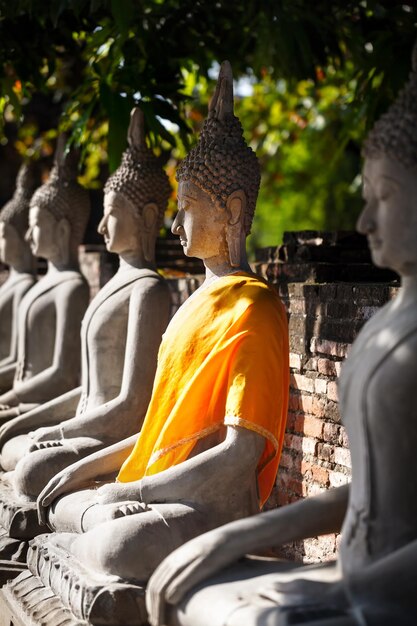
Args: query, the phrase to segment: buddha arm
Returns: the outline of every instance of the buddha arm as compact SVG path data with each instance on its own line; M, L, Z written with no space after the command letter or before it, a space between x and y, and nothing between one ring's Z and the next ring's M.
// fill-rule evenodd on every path
M165 286L158 280L152 279L148 287L144 289L143 282L147 279L142 279L132 292L129 304L129 317L121 389L117 397L62 424L61 431L65 438L85 436L103 437L108 440L116 440L138 432L145 416L152 391L152 386L157 364L157 355L162 334L167 324L170 310L170 296Z
M44 518L44 509L50 505L53 501L62 495L69 492L74 491L117 472L124 461L132 450L136 442L138 434L132 436L96 452L84 458L69 466L55 475L45 487L38 497L37 504L38 510L41 518Z
M0 393L4 392L13 387L13 383L16 370L16 361L10 359L5 359L0 362Z
M177 604L191 588L231 564L237 561L246 554L255 552L294 541L340 530L348 504L349 485L343 486L274 510L231 522L194 538L170 554L155 571L148 584L147 591L147 607L153 624L165 623L163 617L166 602Z
M78 387L34 409L23 415L10 420L0 428L0 450L6 441L13 437L23 433L27 433L34 428L51 424L56 424L62 420L70 417L75 414L81 394L81 387Z
M86 303L86 286L80 282L68 281L60 286L55 297L56 317L54 354L51 365L31 378L21 381L15 381L13 389L21 403L43 402L50 399L51 394L60 395L66 391L77 386L81 358L80 353L80 342L79 338L81 323Z
M162 472L149 476L144 477L140 482L140 493L145 503L184 500L196 500L201 499L207 502L218 499L218 486L220 480L223 486L223 490L227 489L227 482L232 489L238 480L243 487L245 480L251 481L255 475L257 465L265 444L264 437L254 432L240 427L228 427L225 440L221 443L182 462Z
M229 523L220 528L231 547L234 545L239 554L236 559L247 553L270 548L290 542L331 533L340 532L347 509L349 494L349 485L326 491L316 496L309 497L262 514Z
M0 389L9 390L13 385L13 381L15 373L18 355L17 325L18 313L18 308L23 296L27 290L27 286L23 289L17 289L13 299L13 313L11 329L9 352L4 358L0 359Z
M237 539L241 548L241 556L247 552L274 547L287 542L340 531L346 513L350 487L346 485L336 489L330 490L316 496L305 499L255 517L232 522L223 527L229 536L229 540ZM224 479L230 469L234 479L240 478L242 470L247 464L245 446L228 446L226 442L156 475L144 477L141 481L141 494L145 502L171 500L176 497L187 499L200 487L200 483L209 480L208 488L218 489L218 481Z

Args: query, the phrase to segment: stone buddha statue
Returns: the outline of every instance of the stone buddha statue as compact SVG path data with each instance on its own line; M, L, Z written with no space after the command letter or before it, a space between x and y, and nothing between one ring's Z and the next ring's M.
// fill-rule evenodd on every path
M31 569L80 617L91 620L97 604L105 595L104 587L124 581L123 599L132 581L143 595L143 586L160 561L183 542L220 524L255 513L266 500L274 484L286 423L289 378L287 321L285 310L275 291L249 270L244 244L253 218L260 177L256 156L244 141L242 127L233 112L233 82L230 64L224 62L199 142L179 167L178 213L171 230L180 237L185 254L203 259L207 275L201 287L180 307L168 326L161 343L153 391L140 434L92 454L56 474L38 497L39 514L57 532L35 538L28 560ZM126 616L128 601L123 601L112 615L109 608L118 596L112 591L101 619L121 624L131 623ZM134 619L139 620L139 606L136 601Z
M46 258L48 266L47 273L24 297L19 308L18 325L18 361L12 388L0 395L0 424L5 421L77 386L79 377L80 343L79 335L81 320L88 304L89 292L87 283L79 271L78 258L78 247L81 242L89 216L89 200L87 192L76 181L77 173L76 160L72 152L64 157L64 137L60 138L54 166L47 182L38 189L31 198L29 213L29 227L26 238L34 255Z
M35 163L25 163L20 168L16 182L16 187L13 197L0 211L0 261L9 266L9 276L0 288L0 394L12 388L16 368L17 354L17 321L19 305L26 292L35 284L35 268L34 261L29 244L25 239L25 234L28 228L28 216L30 199L36 188L40 183L38 169Z
M140 109L133 109L128 135L129 146L125 152L120 166L105 184L104 215L98 227L99 233L103 235L107 249L120 257L120 269L91 302L83 319L81 335L82 360L80 386L6 423L0 431L1 465L7 472L7 485L12 484L14 492L6 496L0 487L0 498L3 502L23 498L34 501L51 478L59 471L91 453L131 436L140 429L150 399L160 341L169 319L171 300L167 284L157 272L155 264L155 244L171 190L168 178L151 150L147 148L143 126L143 115Z
M401 277L402 285L398 296L387 304L365 325L355 341L341 373L339 390L342 417L348 432L352 459L352 480L350 484L255 517L237 521L203 535L184 545L164 560L151 579L147 590L151 625L233 626L240 624L340 626L410 626L417 623L417 604L415 586L417 543L417 414L414 394L417 374L417 53L415 48L410 79L392 106L375 125L364 146L363 190L365 205L356 228L367 236L374 264L395 270ZM271 560L241 559L245 554L294 541L342 530L342 540L338 562L307 566Z

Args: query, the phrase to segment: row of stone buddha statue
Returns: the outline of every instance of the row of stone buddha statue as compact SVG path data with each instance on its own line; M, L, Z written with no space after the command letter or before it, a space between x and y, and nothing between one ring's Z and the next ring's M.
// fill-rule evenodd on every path
M104 216L99 227L108 249L120 255L120 270L92 301L83 318L81 336L81 387L71 380L64 389L54 382L54 372L66 367L75 340L68 318L80 320L85 284L77 270L75 233L82 221L74 207L69 210L58 194L77 185L58 161L51 179L30 198L28 239L34 252L48 259L48 273L21 299L17 337L18 364L11 389L2 395L4 423L0 430L2 557L22 559L28 567L0 593L3 608L26 624L86 624L175 626L211 626L308 624L318 626L408 625L416 622L417 606L414 597L414 544L417 527L415 463L416 425L413 392L417 363L414 345L417 340L417 191L416 182L417 58L409 82L393 107L377 124L365 144L365 207L357 227L368 237L375 264L397 270L404 282L398 298L384 307L362 330L344 367L340 385L342 415L349 433L353 470L352 484L267 513L257 514L274 486L285 429L289 380L287 313L274 290L250 271L244 242L251 228L260 180L259 165L234 114L232 73L228 62L223 63L199 141L178 168L178 213L172 226L187 255L202 258L206 269L205 281L168 322L170 303L167 287L156 271L153 248L169 192L167 179L145 142L140 110L133 113L123 162L105 185ZM344 526L339 562L307 566L253 557L241 560L248 553L287 542L340 530ZM32 335L37 323L41 333L47 322L55 337L44 345ZM49 397L21 392L26 382L39 390L50 375ZM12 205L0 222L19 238ZM65 255L55 243L66 240Z

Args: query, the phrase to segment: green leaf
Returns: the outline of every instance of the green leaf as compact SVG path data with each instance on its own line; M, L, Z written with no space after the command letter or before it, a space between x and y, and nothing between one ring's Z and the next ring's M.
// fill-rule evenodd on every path
M124 37L127 33L133 17L134 13L134 5L132 0L111 0L111 10L115 20L117 26Z

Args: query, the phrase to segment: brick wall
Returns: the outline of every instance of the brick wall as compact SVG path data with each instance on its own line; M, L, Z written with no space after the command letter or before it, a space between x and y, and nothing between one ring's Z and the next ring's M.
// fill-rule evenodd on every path
M344 240L334 241L335 235L310 239L312 234L299 233L305 263L299 263L299 251L283 250L289 241L279 248L260 251L256 270L276 286L287 308L289 319L291 383L287 426L280 466L275 488L265 508L272 508L290 503L303 497L313 495L331 487L337 487L349 481L351 469L347 435L341 423L337 395L337 379L350 346L363 324L387 301L394 296L399 287L390 281L396 277L372 266L366 250L359 251L366 243L346 234ZM334 534L318 538L301 541L274 552L279 555L307 562L334 558L340 538ZM348 264L342 260L358 245L354 263ZM358 282L363 276L367 282ZM319 279L330 281L320 284ZM305 250L310 244L312 251Z

